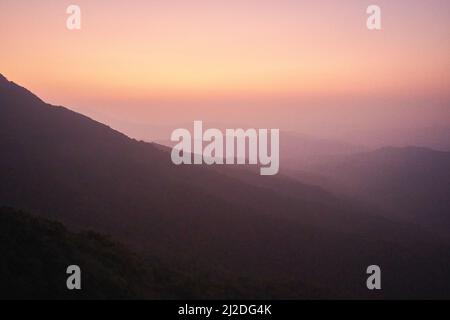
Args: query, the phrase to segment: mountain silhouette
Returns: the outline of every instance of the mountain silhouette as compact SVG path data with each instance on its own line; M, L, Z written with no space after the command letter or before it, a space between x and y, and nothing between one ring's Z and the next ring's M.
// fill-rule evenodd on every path
M169 152L157 145L134 140L100 123L62 107L47 104L27 90L3 78L0 82L0 143L2 154L0 161L0 205L13 207L63 223L73 230L91 229L112 236L145 256L152 256L192 275L233 286L246 297L285 298L330 297L448 297L450 249L441 239L412 224L387 219L369 206L337 197L326 191L282 176L270 177L250 176L251 172L236 167L176 166L172 164ZM381 293L369 292L365 286L366 267L374 263L382 265L386 285ZM261 291L261 284L270 284L270 290ZM215 297L224 296L218 290Z
M0 285L0 298L5 299L73 299L77 298L90 299L107 299L151 298L156 295L154 289L157 285L150 271L136 255L105 237L92 232L72 233L59 223L53 222L11 209L1 207L0 212L0 247L2 255L0 262L0 277L2 281ZM82 277L81 290L67 291L66 282L67 276L66 271L68 265L82 265Z

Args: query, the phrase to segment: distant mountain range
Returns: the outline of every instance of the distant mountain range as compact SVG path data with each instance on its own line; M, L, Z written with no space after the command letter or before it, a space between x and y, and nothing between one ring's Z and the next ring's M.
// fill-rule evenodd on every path
M421 225L450 238L450 152L435 151L427 148L415 147L396 148L386 147L375 151L335 157L309 168L309 181L340 194L344 194L355 197L378 206L390 217L400 218ZM304 171L297 172L298 179L303 179ZM310 177L315 174L315 179Z
M349 129L348 132L340 134L338 139L342 139L345 141L351 141L356 144L360 143L369 146L373 149L380 148L387 146L403 147L414 146L428 148L439 151L450 151L450 126L442 125L436 125L432 126L423 126L400 128L364 129ZM428 109L424 108L422 112L426 113Z
M180 272L188 273L191 278L217 284L208 292L205 288L204 297L229 297L231 292L247 298L310 298L315 297L344 298L449 297L450 274L446 271L450 261L450 247L442 239L414 224L386 218L385 214L361 202L348 199L284 176L264 177L253 175L243 167L174 166L170 160L170 153L160 146L134 140L102 124L62 107L48 105L30 92L2 77L0 81L0 177L0 205L19 209L64 223L72 230L92 230L109 235L116 241L123 242L144 257L153 257ZM384 284L382 292L370 292L365 288L366 267L371 264L382 265ZM189 296L197 288L186 286L185 296ZM162 290L160 297L166 297Z

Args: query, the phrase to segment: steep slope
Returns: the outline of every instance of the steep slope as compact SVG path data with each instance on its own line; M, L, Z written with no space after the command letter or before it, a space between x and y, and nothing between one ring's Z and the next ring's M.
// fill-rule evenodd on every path
M332 297L352 297L375 296L365 289L365 269L369 264L380 263L387 272L386 281L391 284L381 293L388 297L440 297L446 294L449 275L443 270L450 260L449 248L440 244L438 239L410 225L395 223L378 216L369 209L335 198L322 190L281 178L250 177L199 166L173 166L168 153L153 145L133 140L99 123L63 108L48 105L26 90L5 80L0 80L0 143L2 154L0 161L0 204L17 207L64 222L70 226L84 229L88 228L108 234L131 245L145 254L149 253L183 269L193 265L192 272L207 274L212 278L222 279L225 274L251 279L247 286L257 288L254 283L277 283L280 290L287 283L296 284L295 297L308 297L314 294L310 286L302 286L303 282L311 283ZM292 296L293 291L273 290L276 297ZM416 263L414 268L407 269L411 263ZM427 278L420 277L423 273L430 274Z

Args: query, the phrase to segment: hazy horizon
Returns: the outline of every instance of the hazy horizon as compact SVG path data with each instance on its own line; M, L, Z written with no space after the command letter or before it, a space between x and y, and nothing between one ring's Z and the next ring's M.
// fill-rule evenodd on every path
M64 106L105 123L135 138L147 140L160 139L159 132L198 120L213 124L274 128L370 146L421 144L433 130L447 132L450 125L450 36L450 4L446 1L376 1L382 10L382 31L369 31L366 27L368 1L349 1L344 5L331 1L306 2L298 1L250 1L224 4L212 1L179 2L133 1L132 5L102 1L77 1L82 13L82 30L68 31L65 26L67 2L48 1L1 1L0 12L9 12L1 20L0 35L3 41L0 56L0 70L7 78L28 88L47 102Z

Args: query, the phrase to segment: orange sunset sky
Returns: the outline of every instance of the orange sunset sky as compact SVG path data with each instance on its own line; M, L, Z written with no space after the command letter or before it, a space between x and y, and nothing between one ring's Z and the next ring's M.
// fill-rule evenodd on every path
M190 122L196 119L222 123L237 123L252 126L277 127L329 136L344 128L364 128L450 126L450 1L443 0L359 1L285 1L171 1L102 1L0 0L0 72L9 79L26 87L49 103L63 105L107 123L129 134L151 139L151 133L133 131L135 124L161 126ZM366 7L375 3L382 8L382 31L369 31L366 27ZM82 29L77 31L66 30L66 9L69 4L79 4L82 15Z

